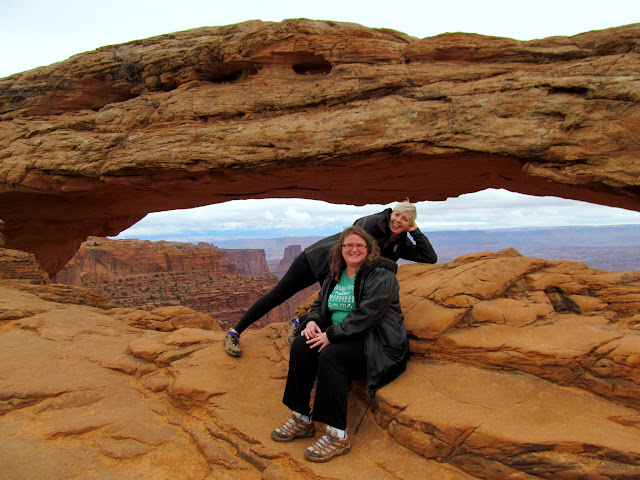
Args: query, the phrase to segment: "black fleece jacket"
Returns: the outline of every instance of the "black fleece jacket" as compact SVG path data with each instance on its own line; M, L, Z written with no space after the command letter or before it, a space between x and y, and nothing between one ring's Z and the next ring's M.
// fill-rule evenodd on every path
M330 342L337 343L348 338L363 337L367 363L367 374L366 383L368 395L374 395L377 390L397 378L406 368L409 355L409 343L399 299L399 285L396 277L397 265L394 261L381 257L371 265L362 267L357 273L354 285L354 292L356 308L349 313L339 325L333 325L328 307L328 298L337 283L331 275L326 278L319 295L302 324L303 329L309 321L313 320L325 331Z
M419 228L409 233L415 242L415 244L410 240L405 232L392 239L389 226L392 209L388 208L381 212L355 220L354 225L359 226L372 235L379 246L383 257L396 261L400 258L420 263L437 263L437 255L427 237L421 232ZM321 283L329 271L329 251L332 245L339 239L340 233L320 240L305 249L304 253L315 276Z

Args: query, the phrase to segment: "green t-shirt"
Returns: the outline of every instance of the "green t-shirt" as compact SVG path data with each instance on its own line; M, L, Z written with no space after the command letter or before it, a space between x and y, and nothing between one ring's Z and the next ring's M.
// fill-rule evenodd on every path
M340 324L349 312L355 308L354 285L356 275L349 279L345 269L342 273L340 281L335 286L328 299L328 308L331 313L331 320L334 325Z

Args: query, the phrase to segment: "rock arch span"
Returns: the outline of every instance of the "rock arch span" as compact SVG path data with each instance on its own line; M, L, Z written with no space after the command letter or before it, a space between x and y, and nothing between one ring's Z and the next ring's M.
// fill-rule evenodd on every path
M640 75L640 24L581 34L526 42L461 33L418 39L393 31L350 24L299 19L277 23L254 21L228 26L189 30L79 54L63 62L0 79L0 220L4 221L5 247L34 252L44 270L54 275L70 258L88 235L116 235L151 212L192 207L241 198L306 198L351 204L386 203L409 196L413 201L436 200L493 187L534 195L552 195L640 211Z

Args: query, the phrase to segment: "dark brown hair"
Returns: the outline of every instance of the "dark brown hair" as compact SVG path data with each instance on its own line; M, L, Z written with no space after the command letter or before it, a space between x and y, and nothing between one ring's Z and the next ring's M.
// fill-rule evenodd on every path
M380 250L378 244L370 234L360 227L352 226L344 230L341 234L338 240L332 247L330 251L330 273L338 283L339 282L343 271L346 267L346 263L342 255L342 246L346 238L350 235L355 234L361 237L365 242L367 246L367 256L360 266L361 268L372 263L380 257Z

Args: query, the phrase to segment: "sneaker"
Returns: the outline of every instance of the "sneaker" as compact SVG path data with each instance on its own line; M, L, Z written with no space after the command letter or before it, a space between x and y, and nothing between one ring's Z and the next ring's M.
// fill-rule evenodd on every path
M301 327L298 318L295 318L285 324L285 329L287 332L287 341L289 345L291 345L296 336L300 335L300 331Z
M233 356L241 356L242 350L240 344L240 335L237 333L229 332L224 338L224 345L227 352L228 353Z
M304 456L307 460L320 463L328 461L339 455L343 455L349 452L351 447L348 435L343 439L338 438L333 430L328 425L325 430L325 434L316 442L305 450Z
M288 442L298 438L307 438L315 435L315 425L313 421L307 423L301 420L300 415L293 411L291 418L281 426L273 430L271 434L272 439L279 442Z

